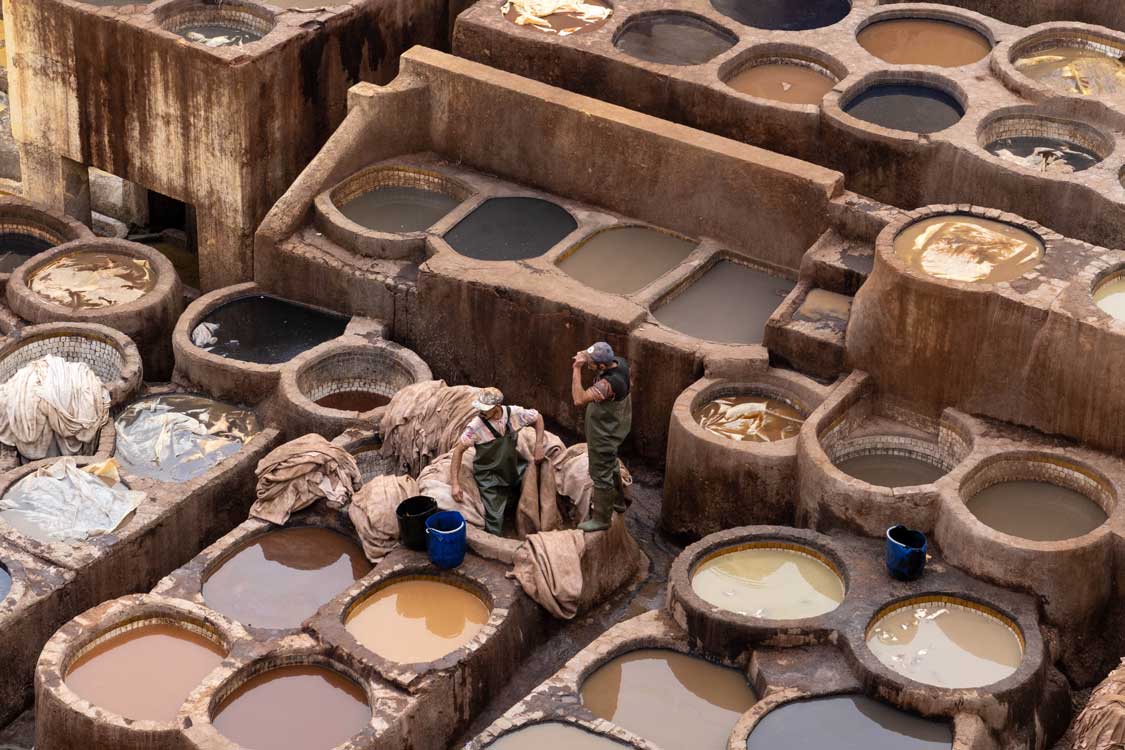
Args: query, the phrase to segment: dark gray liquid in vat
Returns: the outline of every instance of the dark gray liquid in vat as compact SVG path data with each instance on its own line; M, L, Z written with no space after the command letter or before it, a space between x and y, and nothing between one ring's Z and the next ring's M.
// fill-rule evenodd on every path
M195 36L200 36L208 40L224 40L220 43L212 43L207 46L237 46L254 42L262 38L261 34L236 27L219 24L199 24L181 28L178 32L181 36L198 43L204 43Z
M695 65L705 63L731 48L737 40L709 23L691 16L679 14L659 14L642 17L628 23L615 41L615 46L623 52L639 59L657 63L677 65Z
M206 350L222 357L261 364L276 364L285 362L300 353L343 334L348 321L345 317L323 312L267 295L257 295L243 298L224 304L207 315L203 322L219 324L214 333L219 342Z
M793 288L795 283L731 261L719 262L686 289L654 310L655 317L665 325L689 335L709 341L750 344L761 343L766 321Z
M31 257L53 247L52 243L30 234L15 232L0 233L0 273L9 273L13 271Z
M0 566L0 601L2 601L6 598L12 587L12 579L10 573L2 566Z
M793 748L830 748L834 750L939 750L952 747L952 731L948 724L926 720L901 711L863 696L838 696L783 705L767 713L751 732L747 742L747 750L789 750Z
M957 123L964 116L964 110L953 96L932 87L896 84L872 86L850 101L844 110L854 117L883 127L917 133L931 133L943 130Z
M1078 144L1058 138L1030 136L1020 136L1000 139L989 144L985 147L990 153L1006 160L1029 168L1046 172L1066 173L1083 171L1099 163L1103 159L1097 153Z
M922 459L910 456L894 454L868 454L853 457L836 464L841 471L868 484L885 487L904 487L929 484L937 480L946 473L943 469Z
M350 220L373 231L396 233L420 232L426 230L452 210L459 203L456 199L439 192L410 187L382 187L359 195L340 207L340 211Z
M445 241L459 254L476 259L493 261L520 260L540 256L560 241L577 227L577 223L569 213L556 204L536 198L518 197L489 198L444 235Z
M756 28L772 30L805 30L825 27L841 21L850 11L850 0L712 0L713 7L721 13L740 23Z

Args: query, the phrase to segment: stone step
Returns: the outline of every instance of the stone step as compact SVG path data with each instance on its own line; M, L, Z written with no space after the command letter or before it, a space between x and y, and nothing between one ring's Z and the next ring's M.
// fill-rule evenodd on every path
M794 369L820 379L833 379L845 371L845 338L853 297L814 286L810 281L802 279L767 322L764 341L773 358L779 358Z

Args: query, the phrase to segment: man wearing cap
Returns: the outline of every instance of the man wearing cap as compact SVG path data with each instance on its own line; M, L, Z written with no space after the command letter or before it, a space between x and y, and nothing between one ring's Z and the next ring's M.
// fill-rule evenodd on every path
M533 457L537 463L544 458L544 422L538 411L517 406L503 406L503 393L495 388L485 388L478 391L472 405L479 413L470 420L453 452L449 481L455 500L464 501L459 479L463 453L470 447L475 447L473 472L483 504L487 532L498 535L502 534L505 510L509 500L518 500L523 474L526 464L517 451L517 434L520 429L534 424L536 439Z
M609 527L613 511L624 512L625 502L618 458L618 450L630 432L632 415L629 365L625 359L616 356L608 343L598 342L574 356L572 370L572 399L576 406L585 406L585 434L588 448L589 472L594 487L591 505L591 517L578 526L584 531L599 531ZM593 384L587 390L582 387L582 367L588 367L595 373Z

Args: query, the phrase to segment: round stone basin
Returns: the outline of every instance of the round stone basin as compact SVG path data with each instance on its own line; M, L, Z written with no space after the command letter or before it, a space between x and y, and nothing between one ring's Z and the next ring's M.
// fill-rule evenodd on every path
M390 584L367 597L346 616L345 627L365 647L389 660L401 663L417 663L437 660L465 645L477 635L490 618L490 608L479 596L459 586L430 579L407 579Z
M595 734L573 725L556 722L545 722L525 727L504 735L488 745L486 750L627 750L628 746L601 735Z
M260 432L260 425L254 413L204 396L192 394L169 394L141 399L127 406L115 420L116 443L115 458L125 472L165 481L188 481L201 475L217 464L239 452L244 444Z
M501 14L510 22L518 26L542 33L553 33L563 36L593 31L605 25L612 14L612 9L609 3L604 0L582 0L581 12L559 12L535 17L529 3L509 0L501 6Z
M1065 139L1047 136L1014 136L995 140L985 145L985 149L990 153L1006 161L1037 171L1056 174L1066 174L1084 171L1094 166L1102 161L1102 156L1091 149Z
M64 681L71 690L97 707L129 719L171 723L189 694L225 658L226 652L215 637L206 637L201 630L159 621L148 621L119 629L100 639L77 658L69 668Z
M350 539L331 530L309 527L278 530L261 535L236 551L205 579L202 592L207 605L245 625L276 629L297 627L326 603L372 569L360 547Z
M790 750L794 748L831 748L835 750L941 750L953 747L953 734L949 724L924 719L861 695L844 695L785 704L767 713L755 726L748 738L747 750Z
M726 85L742 93L761 98L785 103L815 105L836 85L836 78L816 64L780 59L761 61L743 69L725 81Z
M1092 296L1095 303L1098 307L1115 319L1125 321L1125 274L1114 274L1096 285Z
M1079 40L1075 45L1047 45L1021 55L1013 62L1018 71L1062 94L1090 97L1117 97L1125 90L1125 62L1121 58L1125 50L1114 50L1113 56L1093 46L1094 41Z
M953 96L937 88L921 85L896 83L875 85L863 91L848 102L843 108L846 112L856 118L882 127L916 133L934 133L945 129L957 123L965 114L963 107Z
M765 543L721 551L707 558L694 569L691 588L705 601L717 607L743 616L774 620L795 620L815 617L835 610L845 597L844 582L836 571L812 550L788 545Z
M749 0L712 0L713 7L721 13L742 24L760 29L797 31L820 28L834 24L846 17L852 8L849 0Z
M256 750L329 750L342 744L363 730L371 721L371 711L365 691L357 684L337 671L319 666L300 665L275 668L256 675L238 687L221 702L212 720L215 730L241 747Z
M1 232L0 237L0 273L10 273L30 258L55 246L53 243L33 235L20 232Z
M124 254L111 252L81 251L63 255L35 270L28 280L28 287L41 297L56 304L76 309L96 309L133 302L152 290L156 284L156 275L148 260Z
M717 398L705 404L694 415L697 422L706 430L718 436L737 441L756 442L775 442L796 437L806 417L797 408L780 399L751 393L746 395L728 396Z
M8 596L12 588L13 581L10 573L6 567L2 564L0 564L0 603Z
M615 294L630 294L640 290L683 262L696 247L698 243L654 229L639 227L613 227L596 233L573 248L558 262L560 269L590 287Z
M1019 480L998 483L985 488L967 501L968 509L983 523L1003 533L1034 541L1059 541L1083 536L1102 525L1107 519L1107 514L1099 504L1079 492L1047 482Z
M612 659L589 676L581 686L582 703L593 713L663 748L688 748L703 750L725 750L730 733L737 721L758 699L743 675L735 670L721 667L704 660L664 649L640 649Z
M889 669L917 682L944 688L977 688L993 684L1010 676L1018 669L1023 656L1023 639L1006 620L987 608L956 599L917 599L880 615L869 629L867 639L868 648Z
M411 233L425 231L447 214L460 203L458 199L440 192L417 187L384 185L358 195L338 208L346 218L370 230L388 233Z
M930 484L945 475L946 470L922 457L908 454L876 452L858 455L843 460L835 465L842 471L852 477L872 485L891 488L906 487Z
M894 240L894 252L915 270L933 277L964 282L994 283L1014 280L1033 270L1038 264L1044 252L1044 244L1032 233L1012 225L968 215L949 215L928 218L908 226Z
M202 346L204 350L221 357L265 365L280 364L313 347L342 335L346 329L348 318L308 307L267 295L252 295L226 303L209 312L192 334L193 341L208 341L203 332L209 334L210 342Z
M191 24L177 29L178 34L188 40L209 47L221 47L240 46L258 41L264 36L258 32L229 25L215 23L207 24Z
M680 13L657 12L638 16L627 22L615 37L614 44L617 49L635 58L655 63L684 66L703 64L730 49L737 41L737 37L701 17Z
M519 197L501 197L486 200L443 236L445 241L459 254L480 260L496 261L529 259L540 256L577 228L577 223L569 213L555 203L537 198Z
M889 63L900 65L930 65L942 67L957 67L974 63L986 57L991 52L991 44L985 36L970 27L954 22L933 19L913 18L895 18L872 23L861 30L857 38L858 43L874 56Z

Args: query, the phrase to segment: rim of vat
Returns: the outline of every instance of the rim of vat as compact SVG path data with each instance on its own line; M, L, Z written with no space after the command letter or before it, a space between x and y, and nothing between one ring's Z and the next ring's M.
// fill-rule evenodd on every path
M21 199L11 196L0 196L0 233L23 233L52 244L46 252L60 245L78 240L92 240L97 237L89 228L71 217L43 210ZM10 277L14 271L0 273L0 284ZM29 256L28 261L38 256Z
M1089 123L1070 117L1054 115L1038 111L1034 105L1019 105L990 112L981 121L977 129L977 144L989 158L1005 166L1042 177L1052 177L1069 181L1080 172L1056 174L1032 169L1004 159L987 151L987 146L1003 137L1021 137L1021 135L1003 136L993 132L996 128L1014 121L1022 128L1034 128L1036 123L1041 123L1056 131L1048 136L1087 148L1097 154L1100 160L1089 168L1099 165L1114 154L1116 146L1114 138L1107 132Z
M568 245L550 261L552 265L569 278L598 293L628 298L639 296L659 282L672 274L690 258L692 254L698 251L703 241L670 229L631 219L625 219L619 222L594 228L572 243ZM641 229L659 233L693 245L681 261L640 287L628 292L617 292L607 291L590 285L566 272L561 266L562 262L579 252L598 235L624 229Z
M783 108L790 108L800 111L817 111L819 104L796 104L755 96L735 89L729 85L730 79L754 67L767 64L785 64L806 67L833 80L834 87L849 75L849 68L835 56L819 48L790 42L767 42L754 44L720 65L717 72L718 79L725 87L725 94Z
M787 454L799 435L776 441L738 441L718 435L702 427L698 420L698 412L710 402L718 398L751 395L780 400L796 410L803 416L802 427L822 400L813 393L801 393L796 384L785 383L782 378L774 377L768 371L759 375L753 375L738 379L723 379L710 382L700 387L693 385L681 394L673 408L673 417L682 408L681 416L691 436L734 450L753 452L770 452L769 446L780 446Z
M1105 99L1060 91L1023 73L1017 66L1019 60L1038 51L1052 47L1096 48L1098 44L1116 49L1125 56L1125 33L1099 26L1067 21L1059 21L1041 24L1028 28L1022 36L997 45L992 56L992 68L1003 83L1021 96L1039 101L1051 98L1064 98L1080 100L1091 100L1106 103Z
M141 384L142 376L141 358L135 344L124 334L105 325L89 322L56 322L25 327L0 347L0 369L7 359L26 347L43 340L72 338L87 339L113 348L121 358L122 362L116 378L110 382L103 381L110 394L113 407L132 396ZM63 358L69 361L86 361L79 359ZM24 364L35 360L29 358Z
M265 5L245 0L175 0L157 8L153 15L161 29L175 36L186 44L212 51L223 49L239 52L248 49L254 50L277 26L277 13ZM226 25L241 31L259 35L259 39L241 45L213 47L186 39L182 34L186 27L207 24Z
M967 92L957 81L942 73L936 72L932 66L904 65L868 73L842 89L832 89L821 102L821 109L824 115L846 130L865 138L876 137L883 140L898 143L914 143L933 140L935 136L946 132L960 124L969 113L970 98ZM927 133L920 133L891 128L861 119L847 112L846 108L860 95L874 87L900 85L934 89L949 96L961 107L961 115L957 122L944 129Z
M670 67L674 69L691 68L709 64L717 58L729 53L740 41L739 36L733 31L703 15L686 9L668 8L635 12L621 19L610 40L614 50L626 56L631 60L644 64ZM678 21L680 26L692 26L706 30L727 44L726 48L704 61L697 63L680 63L656 61L634 55L623 50L618 46L621 39L639 23L658 17Z
M959 66L952 66L952 69L963 68L986 60L997 45L997 36L985 20L993 20L987 16L983 16L955 7L945 7L926 4L902 3L891 6L880 5L877 10L858 24L853 34L858 43L858 37L868 27L883 22L899 20L928 20L945 22L964 27L979 34L988 43L989 52L977 61ZM860 45L861 49L883 64L894 65L874 55Z
M884 263L900 275L918 282L950 287L966 292L987 294L999 288L1010 288L1012 283L1038 276L1045 260L1057 250L1057 244L1062 237L1039 224L1014 214L998 210L964 205L931 205L901 214L898 218L885 226L876 238L876 252L877 262ZM895 251L894 243L900 233L919 222L932 218L966 216L993 221L1020 229L1034 236L1043 245L1043 251L1036 265L1017 278L1009 281L983 281L975 282L941 278L914 270Z
M578 717L553 714L528 719L524 721L511 723L497 732L487 729L478 735L465 746L465 750L487 750L503 739L526 729L547 724L560 725L582 731L618 745L624 750L635 749L638 745L597 728L594 722Z

